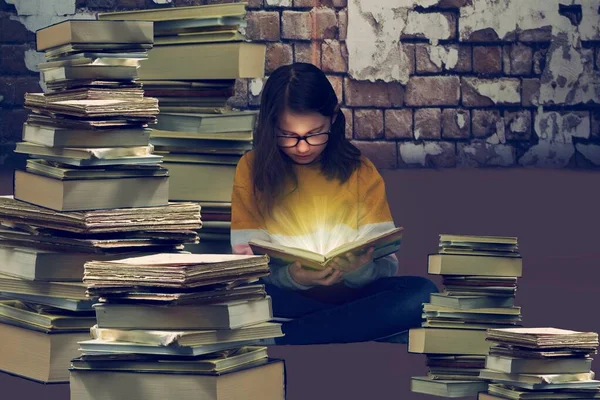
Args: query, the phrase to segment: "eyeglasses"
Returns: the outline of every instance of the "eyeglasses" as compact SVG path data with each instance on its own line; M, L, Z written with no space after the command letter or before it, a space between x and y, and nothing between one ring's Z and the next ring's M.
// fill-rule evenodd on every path
M314 146L318 146L326 144L328 140L330 132L324 132L320 133L302 136L293 136L279 135L277 136L278 146L284 148L291 148L297 146L301 140L305 140L308 145Z

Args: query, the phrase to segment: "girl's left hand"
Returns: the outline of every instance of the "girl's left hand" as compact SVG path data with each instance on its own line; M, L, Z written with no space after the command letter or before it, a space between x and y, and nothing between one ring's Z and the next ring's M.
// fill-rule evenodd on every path
M374 248L370 248L367 252L359 256L357 256L351 253L348 253L344 256L337 257L331 262L330 266L335 270L339 270L346 274L357 270L370 263L373 259Z

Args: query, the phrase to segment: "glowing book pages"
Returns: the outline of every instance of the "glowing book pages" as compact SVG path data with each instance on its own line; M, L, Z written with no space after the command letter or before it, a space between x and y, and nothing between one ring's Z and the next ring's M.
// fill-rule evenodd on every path
M304 268L316 269L325 269L335 257L343 255L349 252L356 255L362 254L372 247L376 249L372 258L377 259L396 252L399 248L402 241L403 227L392 229L373 237L368 237L341 245L324 254L322 254L298 248L282 246L271 242L255 239L249 242L249 244L254 254L267 254L274 263L290 264L298 260Z

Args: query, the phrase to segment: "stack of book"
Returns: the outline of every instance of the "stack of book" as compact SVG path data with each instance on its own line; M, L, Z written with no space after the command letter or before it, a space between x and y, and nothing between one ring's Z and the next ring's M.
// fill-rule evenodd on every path
M427 377L412 377L412 391L447 397L475 396L478 392L486 390L487 384L480 376L480 372L484 367L490 344L486 339L486 330L492 328L503 328L519 326L521 321L521 308L514 305L518 277L522 276L522 259L518 250L518 242L516 237L440 235L439 252L428 256L428 273L442 276L444 289L442 293L431 295L430 302L423 305L423 316L425 320L420 328L409 330L409 352L426 354L429 371Z
M246 2L200 6L167 8L100 14L99 20L141 20L154 22L155 45L149 52L148 59L141 63L139 75L147 94L159 98L160 113L151 133L151 140L156 154L163 156L164 164L170 175L170 201L197 201L202 205L204 225L200 244L189 250L198 253L231 252L230 244L231 196L236 165L243 154L252 148L253 132L257 116L255 111L241 111L228 108L228 99L233 96L236 80L248 78L260 78L264 76L266 45L247 42L239 31L246 25Z
M0 297L7 300L0 302L0 370L42 382L68 382L70 361L79 354L77 342L90 338L90 329L96 322L96 316L92 306L98 299L87 296L83 278L85 261L121 259L128 256L152 254L158 252L180 252L186 243L198 242L197 230L201 225L199 204L181 203L158 207L133 208L76 212L59 212L16 200L10 196L2 196L0 200Z
M24 125L23 142L17 143L15 152L30 155L25 171L15 171L14 195L17 199L59 211L70 211L167 205L168 201L168 171L160 165L161 157L152 153L148 125L155 122L159 110L157 98L146 97L137 78L139 62L147 57L148 51L153 45L153 27L151 22L139 21L115 21L69 20L36 31L37 51L44 51L47 61L39 65L45 93L26 93L24 106L33 111Z
M585 399L600 398L600 381L594 380L594 373L591 369L592 360L591 356L597 353L598 341L598 334L594 332L581 332L552 328L515 328L513 329L489 329L487 338L493 345L486 360L486 369L481 371L481 377L491 381L487 393L479 393L479 400L512 399Z
M164 399L234 399L279 400L284 398L284 361L269 359L265 347L259 346L260 340L283 336L280 324L269 322L272 318L271 298L266 295L264 286L255 282L269 273L268 256L223 255L215 254L156 254L149 256L110 261L93 261L85 264L84 280L90 296L97 296L100 302L94 306L98 324L91 329L93 339L80 342L81 357L73 360L71 371L71 400L131 398Z

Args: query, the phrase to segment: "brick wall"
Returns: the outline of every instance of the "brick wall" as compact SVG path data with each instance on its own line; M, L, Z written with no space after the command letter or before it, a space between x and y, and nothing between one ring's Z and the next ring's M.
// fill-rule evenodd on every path
M595 168L600 165L600 36L598 8L588 6L599 0L546 0L509 0L502 2L486 0L269 0L248 0L247 38L267 44L266 77L278 66L295 61L312 62L325 71L337 93L347 120L346 135L381 168L513 167L517 166ZM36 73L27 70L24 59L27 49L33 48L33 34L12 17L28 23L20 11L0 0L0 94L3 98L0 113L0 145L18 140L25 113L21 108L24 91L39 90ZM228 0L72 0L74 12L90 15L99 11L224 3ZM239 108L258 108L263 79L237 81L237 94L230 103ZM508 12L516 22L506 18Z

